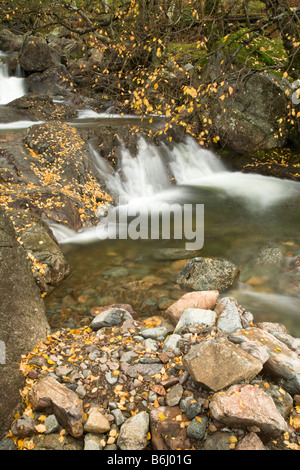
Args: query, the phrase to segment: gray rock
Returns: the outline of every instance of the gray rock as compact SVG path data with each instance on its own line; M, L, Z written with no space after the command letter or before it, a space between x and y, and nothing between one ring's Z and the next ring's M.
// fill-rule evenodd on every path
M119 408L118 408L111 410L111 414L114 416L115 422L117 426L121 426L125 421L125 418L122 412Z
M31 436L37 433L35 426L37 424L34 419L29 416L25 414L24 415L14 421L11 427L11 430L12 434L21 438L25 438L26 437Z
M184 389L183 389L182 385L180 385L179 383L175 385L167 392L166 397L166 404L169 406L174 406L178 405L182 397Z
M187 429L187 433L188 437L195 439L200 440L204 438L208 421L208 420L207 416L203 415L200 417L192 419L191 423L188 425Z
M145 328L141 330L141 334L143 337L144 338L150 338L156 340L160 337L165 337L168 333L168 329L165 327L154 327L152 328Z
M45 432L46 434L55 433L59 430L60 426L60 425L55 415L53 414L52 414L48 416L45 421L46 430Z
M152 351L156 352L159 348L158 344L157 343L154 339L148 338L144 341L144 345L146 348L150 348Z
M206 327L215 325L216 316L216 312L209 310L205 310L197 308L189 308L184 311L181 316L180 319L175 328L174 333L178 334L182 332L186 328L199 325L200 326L204 326Z
M106 373L105 376L106 381L111 385L112 385L116 384L118 380L118 376L114 376L112 373L112 371L110 371Z
M232 298L227 297L220 299L214 311L218 317L217 324L218 328L229 333L243 327L241 319L241 313L238 307L237 301Z
M184 266L177 278L177 283L182 287L200 291L217 290L220 292L224 291L234 284L237 278L239 271L238 267L232 262L222 259L208 259L199 257L191 260Z
M103 450L104 446L106 442L106 438L104 434L103 434L86 433L84 437L84 450L89 450L87 451L94 450Z
M144 411L142 411L128 419L125 422L121 427L119 437L118 435L117 444L118 448L122 450L144 450L148 445L147 436L149 429L149 414Z
M181 351L179 347L179 343L181 339L181 335L175 333L166 338L166 339L163 346L163 351L172 351L175 355L179 355L181 352Z
M90 327L95 330L99 329L103 327L109 327L123 323L127 319L132 319L131 314L127 310L118 308L110 308L98 314L91 322Z

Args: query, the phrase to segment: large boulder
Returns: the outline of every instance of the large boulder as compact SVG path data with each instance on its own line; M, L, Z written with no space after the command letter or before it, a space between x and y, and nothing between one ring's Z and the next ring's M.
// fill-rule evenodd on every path
M227 260L198 257L189 261L182 269L177 278L177 283L181 286L191 290L206 291L211 290L224 291L234 284L237 278L240 269L233 263Z
M24 40L20 54L19 62L21 66L25 71L30 73L37 72L43 72L48 69L57 66L61 64L61 59L59 53L54 49L48 45L46 40L42 37L28 36Z
M20 403L19 389L23 388L24 378L19 368L22 353L26 354L41 341L45 339L50 329L45 314L44 304L39 290L32 275L28 259L22 246L18 244L13 226L9 218L1 208L0 213L0 296L1 300L0 309L0 343L5 350L0 366L1 373L0 378L0 437L5 434Z

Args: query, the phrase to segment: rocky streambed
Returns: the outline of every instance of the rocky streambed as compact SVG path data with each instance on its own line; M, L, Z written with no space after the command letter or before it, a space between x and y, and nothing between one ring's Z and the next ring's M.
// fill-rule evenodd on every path
M165 319L155 316L141 322L129 304L116 304L93 310L93 321L77 329L63 329L51 334L28 354L23 356L20 368L27 381L22 391L23 410L12 422L9 433L1 442L1 449L112 450L288 450L299 450L300 426L300 339L289 336L283 324L264 322L256 324L252 314L241 307L233 297L220 298L218 291L191 291L172 304L166 311Z

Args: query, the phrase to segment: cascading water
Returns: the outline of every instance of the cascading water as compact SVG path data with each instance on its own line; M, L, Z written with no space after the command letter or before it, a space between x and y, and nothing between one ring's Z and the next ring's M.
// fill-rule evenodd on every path
M18 98L22 97L26 93L25 82L20 69L21 68L17 69L15 76L10 76L7 65L1 59L6 55L0 51L0 105L5 105Z

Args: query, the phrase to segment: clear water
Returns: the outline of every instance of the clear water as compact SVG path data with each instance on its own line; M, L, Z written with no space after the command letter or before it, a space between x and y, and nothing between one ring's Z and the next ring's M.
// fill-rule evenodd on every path
M289 261L300 254L300 184L294 182L257 175L228 171L216 156L207 150L202 149L190 138L184 144L176 145L172 150L150 146L141 140L138 154L133 158L124 147L118 171L114 174L92 148L91 154L101 178L105 178L108 187L115 197L126 196L128 207L140 210L154 206L160 208L163 203L204 204L204 245L199 256L227 258L238 264L243 271L257 250L269 242L277 243L282 249L288 266ZM186 260L157 260L158 250L170 247L184 247L186 240L110 240L99 227L85 230L77 234L56 225L54 232L67 251L66 256L72 268L72 274L47 300L49 314L55 326L65 319L70 326L79 322L85 317L89 317L91 308L108 303L130 303L137 312L138 316L163 315L165 308L180 297L184 292L176 283L176 278ZM256 270L223 295L234 295L242 305L253 313L256 321L274 321L284 323L293 336L300 336L300 299L281 287L280 280L288 268L284 267L280 269ZM171 173L173 181L169 179Z

